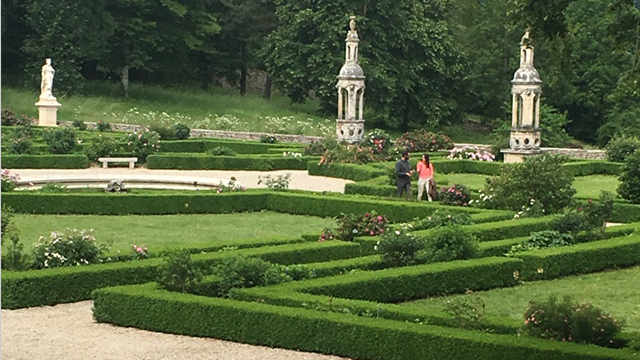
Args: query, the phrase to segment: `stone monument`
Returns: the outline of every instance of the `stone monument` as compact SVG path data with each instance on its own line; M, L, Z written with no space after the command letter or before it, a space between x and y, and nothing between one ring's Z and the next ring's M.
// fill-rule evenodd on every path
M52 94L53 80L55 71L51 65L51 59L47 58L44 65L42 66L41 75L42 76L41 83L41 93L38 102L34 104L39 107L39 119L38 126L57 126L57 110L61 105Z
M336 133L338 141L344 141L350 143L360 142L364 136L363 104L364 104L365 77L362 69L358 63L358 46L359 40L357 32L355 29L355 16L350 16L350 29L347 34L346 41L346 60L338 76L338 81L336 87L338 91L338 112Z
M512 81L512 121L510 139L510 148L501 150L504 155L504 163L522 162L526 156L536 155L540 153L541 134L539 126L540 122L540 114L541 80L538 72L534 66L534 49L531 44L530 29L527 29L520 42L520 67L515 73Z

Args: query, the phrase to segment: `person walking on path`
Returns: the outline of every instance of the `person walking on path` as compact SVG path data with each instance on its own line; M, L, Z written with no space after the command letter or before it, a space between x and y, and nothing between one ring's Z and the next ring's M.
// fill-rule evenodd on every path
M397 161L395 170L397 183L397 196L401 197L404 190L407 200L411 199L411 175L413 172L409 163L409 153L405 151L402 155L402 158Z
M425 153L422 157L422 160L418 162L417 167L417 171L419 175L418 186L418 196L417 200L422 201L423 191L426 190L428 201L433 201L433 200L430 194L430 184L432 177L433 179L434 171L433 164L429 160L429 155Z

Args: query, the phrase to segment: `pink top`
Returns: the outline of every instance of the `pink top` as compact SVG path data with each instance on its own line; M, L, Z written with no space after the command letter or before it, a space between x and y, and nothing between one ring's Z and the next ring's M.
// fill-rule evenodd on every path
M433 177L433 171L434 173L433 165L431 162L428 167L425 165L423 161L419 161L417 165L417 171L419 174L419 178L425 179L429 179Z

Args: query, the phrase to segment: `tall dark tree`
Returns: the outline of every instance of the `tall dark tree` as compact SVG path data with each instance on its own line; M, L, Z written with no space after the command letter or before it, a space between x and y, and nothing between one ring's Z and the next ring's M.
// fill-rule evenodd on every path
M278 87L294 101L304 101L312 90L320 100L323 109L327 114L335 112L336 102L335 79L344 60L344 45L349 15L358 15L357 28L361 41L359 54L362 66L365 72L367 89L365 93L366 119L375 123L403 129L412 127L435 126L460 118L456 97L460 90L463 68L459 49L454 42L446 17L450 1L380 0L341 1L329 0L298 0L294 1L276 0L276 12L279 22L278 29L270 35L266 49L268 69Z

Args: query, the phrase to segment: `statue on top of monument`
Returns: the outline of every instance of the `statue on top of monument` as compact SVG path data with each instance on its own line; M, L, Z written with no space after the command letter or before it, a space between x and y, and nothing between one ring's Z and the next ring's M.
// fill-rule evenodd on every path
M51 59L47 58L44 65L42 67L41 76L42 74L41 87L41 91L40 98L45 100L49 99L51 100L55 100L55 98L52 94L52 88L55 71L51 65Z

